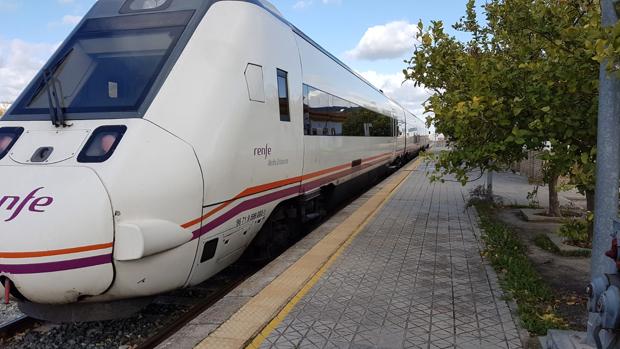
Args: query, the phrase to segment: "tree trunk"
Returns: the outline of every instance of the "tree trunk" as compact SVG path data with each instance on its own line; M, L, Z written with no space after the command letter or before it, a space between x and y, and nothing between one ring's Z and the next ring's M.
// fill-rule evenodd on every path
M487 173L487 199L492 202L493 200L493 171L490 171L490 169Z
M592 213L594 213L595 207L595 191L593 190L587 190L586 192L587 210ZM592 241L593 237L594 221L592 221L594 220L588 221L588 233L589 241Z
M550 178L548 185L549 185L549 206L548 215L552 217L561 217L560 203L559 200L557 188L558 184L559 176L557 175L552 175Z

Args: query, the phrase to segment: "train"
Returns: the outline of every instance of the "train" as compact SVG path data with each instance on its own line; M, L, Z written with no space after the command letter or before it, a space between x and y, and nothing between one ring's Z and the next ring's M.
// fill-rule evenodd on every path
M202 283L234 262L249 248L267 252L281 237L281 227L290 221L305 223L319 216L332 191L359 178L376 176L429 146L429 133L424 122L382 92L295 27L271 3L261 0L98 0L0 120L0 281L3 294L16 298L25 309L58 309L72 305L97 304L143 298Z

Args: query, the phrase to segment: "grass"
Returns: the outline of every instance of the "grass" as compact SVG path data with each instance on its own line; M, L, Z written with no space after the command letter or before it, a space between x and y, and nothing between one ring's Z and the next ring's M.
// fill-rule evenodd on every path
M526 248L513 231L504 225L493 220L491 212L492 208L488 205L476 204L481 220L481 227L484 231L483 239L485 244L484 256L493 266L500 278L500 283L507 295L517 303L519 316L524 326L531 335L545 335L549 329L563 329L567 327L566 321L557 314L554 307L555 300L551 289L542 279L527 256Z
M544 234L540 234L535 237L533 241L536 246L544 250L560 256L569 257L591 257L591 252L585 249L572 251L564 251L560 250L556 244L552 242L548 236Z

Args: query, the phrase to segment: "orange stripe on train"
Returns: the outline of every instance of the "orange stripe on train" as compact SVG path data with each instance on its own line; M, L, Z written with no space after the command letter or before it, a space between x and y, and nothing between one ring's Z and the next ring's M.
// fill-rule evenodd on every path
M112 248L114 243L104 243L106 244L101 244L85 246L63 249L44 251L20 252L0 252L0 258L22 258L41 257L54 256L68 254L100 250L103 249Z
M348 163L345 164L322 170L301 176L281 180L253 187L245 189L245 190L231 199L221 204L201 217L193 220L181 225L182 228L186 229L200 223L228 206L233 202L238 199L271 190L303 181L344 169L348 168L352 165ZM385 153L380 155L371 157L363 160L365 162L373 160L393 154L391 153Z

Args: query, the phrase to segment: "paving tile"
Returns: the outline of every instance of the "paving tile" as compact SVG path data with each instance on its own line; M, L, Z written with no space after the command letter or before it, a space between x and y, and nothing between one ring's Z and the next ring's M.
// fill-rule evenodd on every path
M411 174L373 219L345 250L331 267L293 309L286 318L264 341L262 348L346 348L355 349L380 348L522 348L515 324L492 269L480 256L481 246L479 220L474 210L466 205L467 189L455 183L429 184L423 164L419 169Z

